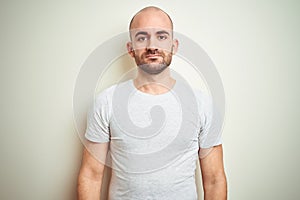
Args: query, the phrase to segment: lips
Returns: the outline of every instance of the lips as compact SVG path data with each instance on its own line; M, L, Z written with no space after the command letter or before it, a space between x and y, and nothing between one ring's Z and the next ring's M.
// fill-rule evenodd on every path
M155 59L161 57L161 55L157 54L148 54L147 53L146 58L153 59Z

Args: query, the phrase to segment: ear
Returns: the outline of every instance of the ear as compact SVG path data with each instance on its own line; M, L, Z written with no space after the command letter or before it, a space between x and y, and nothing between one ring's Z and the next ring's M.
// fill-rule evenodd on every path
M177 39L174 39L173 42L172 47L173 45L172 49L172 53L173 55L176 54L178 49L179 43Z
M132 57L136 56L135 55L133 48L132 42L127 42L127 46L126 44L128 54Z

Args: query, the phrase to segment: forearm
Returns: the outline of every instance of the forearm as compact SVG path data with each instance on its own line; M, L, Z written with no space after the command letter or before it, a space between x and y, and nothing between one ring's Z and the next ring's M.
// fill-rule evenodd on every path
M78 186L77 190L78 192L78 200L99 200L100 198L100 193L102 181L101 180L97 180L97 181L83 175L79 175L78 180Z
M226 178L224 177L223 179L207 184L204 185L204 200L227 200L227 187Z

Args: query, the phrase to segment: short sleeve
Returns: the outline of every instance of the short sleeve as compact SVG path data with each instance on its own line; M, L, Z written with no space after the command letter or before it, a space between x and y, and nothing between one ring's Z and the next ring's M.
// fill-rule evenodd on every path
M109 127L110 121L109 106L107 96L105 92L101 92L95 99L88 112L87 119L87 126L85 134L86 139L93 142L101 143L105 143L110 141L110 129Z
M200 118L200 128L198 138L199 147L202 148L210 148L217 145L222 144L221 132L220 127L221 126L220 122L220 117L218 113L215 109L216 109L213 105L211 97L210 97L199 91L199 92L196 93L197 103L198 101L198 107Z

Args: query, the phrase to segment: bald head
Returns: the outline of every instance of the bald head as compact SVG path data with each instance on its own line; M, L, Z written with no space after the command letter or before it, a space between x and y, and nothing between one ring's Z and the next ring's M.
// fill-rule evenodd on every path
M161 9L157 7L151 6L150 6L142 9L134 15L132 19L131 20L129 27L129 30L134 29L149 27L153 28L156 27L167 28L173 30L173 23L170 17L166 12Z

